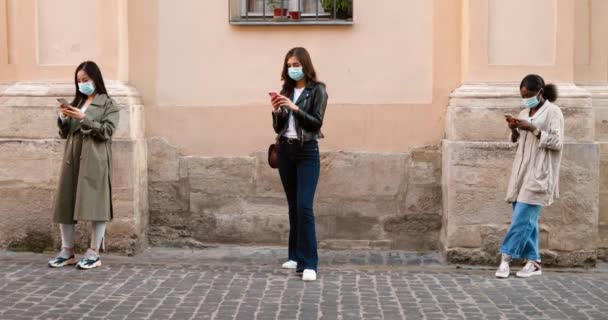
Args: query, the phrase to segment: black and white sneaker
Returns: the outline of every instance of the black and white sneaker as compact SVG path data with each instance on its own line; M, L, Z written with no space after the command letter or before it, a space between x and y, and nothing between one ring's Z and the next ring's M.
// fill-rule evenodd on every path
M78 268L86 270L91 269L98 267L102 265L99 255L92 250L90 248L85 254L84 258L79 261L78 264Z
M48 262L48 266L52 268L57 268L69 265L73 265L77 263L74 254L70 252L64 248L63 247L59 254Z

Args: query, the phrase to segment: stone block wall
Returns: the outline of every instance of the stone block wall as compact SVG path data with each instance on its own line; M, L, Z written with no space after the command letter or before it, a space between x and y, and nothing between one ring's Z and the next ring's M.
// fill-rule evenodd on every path
M600 147L599 192L600 196L598 226L599 233L598 246L598 257L608 262L608 86L584 86L583 88L591 93L593 104L593 109L595 112L595 138Z
M277 171L267 167L266 153L262 152L246 157L214 158L183 156L178 149L161 138L148 139L150 214L150 245L202 247L209 243L254 244L286 245L288 234L287 205ZM415 149L410 154L376 154L335 152L323 153L321 159L321 177L316 196L315 211L319 244L320 248L349 249L388 248L426 251L437 249L441 218L441 156L437 147Z
M443 210L442 247L449 262L460 263L494 263L498 255L498 249L511 221L512 208L504 200L516 145L507 142L509 133L506 127L503 114L519 114L521 101L515 84L469 84L461 87L452 94L447 119L446 138L443 143ZM594 142L596 125L590 92L573 85L560 85L560 98L557 102L564 114L566 135L560 177L560 200L542 211L540 243L544 263L567 266L594 264L597 257L598 223L600 176L600 146Z
M503 113L518 114L521 101L514 84L480 84L465 84L452 94L446 118L446 137L441 146L420 147L407 153L391 154L344 152L324 152L321 156L321 176L315 203L319 247L330 249L400 249L412 251L441 250L452 263L495 263L499 246L511 220L511 208L504 199L515 148L509 141ZM288 233L287 205L277 171L268 167L265 151L242 157L203 157L186 155L161 137L144 138L143 107L136 90L120 82L108 82L108 90L120 107L121 119L113 144L114 169L113 176L115 219L109 227L107 245L111 251L135 254L147 245L201 248L214 243L250 245L286 245ZM58 246L58 231L51 218L64 142L58 136L55 124L57 97L70 97L73 93L73 83L28 83L0 84L0 168L0 248L40 251ZM560 180L561 199L543 211L541 221L541 249L545 263L564 266L588 265L608 255L608 87L561 85L558 103L565 116L566 134ZM79 246L87 246L88 225L78 224Z
M59 246L59 230L51 220L65 141L59 138L56 122L58 104L56 98L63 97L69 100L74 94L74 83L22 83L0 84L0 144L0 230L0 248L8 248L17 250L38 251L54 249ZM109 251L131 254L140 251L146 244L148 218L147 173L146 150L143 129L143 106L136 90L120 82L107 82L107 89L120 108L121 120L114 137L112 182L115 220L108 226L106 245ZM79 223L77 227L78 235L77 247L84 248L88 246L89 223Z

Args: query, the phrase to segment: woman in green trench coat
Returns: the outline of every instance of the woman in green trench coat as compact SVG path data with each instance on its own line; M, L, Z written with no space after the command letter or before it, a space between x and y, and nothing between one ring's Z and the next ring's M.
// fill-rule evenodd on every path
M75 73L75 81L76 91L74 100L69 104L62 99L57 122L60 135L66 142L54 212L54 220L60 227L62 246L60 253L48 262L50 267L59 267L76 264L82 269L91 269L101 265L99 250L102 246L105 233L106 222L111 221L113 217L111 183L112 159L112 136L119 122L119 111L112 99L108 96L99 67L93 61L86 61L78 66ZM91 221L91 244L84 256L77 264L74 252L74 239L75 225L76 221Z

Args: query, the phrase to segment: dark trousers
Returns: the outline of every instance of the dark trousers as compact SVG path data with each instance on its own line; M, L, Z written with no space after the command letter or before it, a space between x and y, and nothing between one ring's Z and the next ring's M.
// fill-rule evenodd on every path
M320 173L320 165L319 150L317 141L310 141L303 144L299 143L290 144L280 143L278 149L278 167L281 180L286 194L289 210L290 231L289 236L288 259L298 262L297 271L308 269L317 270L318 259L315 222L313 210L314 197Z

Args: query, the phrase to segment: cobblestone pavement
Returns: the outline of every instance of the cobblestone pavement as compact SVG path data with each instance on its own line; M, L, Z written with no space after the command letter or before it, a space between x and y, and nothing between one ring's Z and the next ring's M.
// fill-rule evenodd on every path
M491 269L461 269L442 265L437 254L418 255L399 252L322 252L319 281L304 284L295 273L277 267L285 251L279 249L226 247L198 251L153 249L138 257L103 256L103 266L95 270L83 271L72 268L50 269L44 263L53 255L43 254L0 252L0 319L383 319L608 319L608 273L605 266L590 270L546 270L543 276L524 280L513 277L506 280L495 279Z

